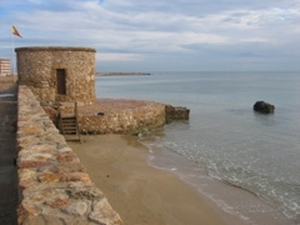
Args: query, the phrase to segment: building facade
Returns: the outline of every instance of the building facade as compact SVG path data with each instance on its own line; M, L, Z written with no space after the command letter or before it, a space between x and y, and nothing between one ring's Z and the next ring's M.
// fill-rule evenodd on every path
M0 59L0 76L4 76L11 75L11 69L10 60L8 59Z
M95 101L95 54L96 50L92 48L78 47L24 47L20 48L16 48L15 50L17 54L17 67L19 84L28 86L39 99L49 104L54 104L58 102L72 102L76 101L81 105L92 105Z

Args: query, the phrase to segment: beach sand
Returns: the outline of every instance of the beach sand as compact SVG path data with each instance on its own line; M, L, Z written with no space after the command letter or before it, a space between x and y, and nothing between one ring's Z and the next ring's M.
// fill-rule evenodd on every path
M178 177L170 172L157 169L148 165L146 160L148 149L137 141L137 137L120 135L97 135L93 136L83 136L84 142L83 144L71 142L69 144L80 159L93 181L106 196L111 205L120 215L125 225L140 225L144 224L159 225L197 225L201 224L208 225L222 225L227 224L215 209L206 200L202 199L195 189L185 183Z

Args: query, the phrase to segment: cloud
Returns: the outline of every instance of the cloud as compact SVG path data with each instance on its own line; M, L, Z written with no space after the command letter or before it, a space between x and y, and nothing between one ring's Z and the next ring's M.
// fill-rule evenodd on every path
M268 41L267 39L256 37L252 37L250 38L240 39L241 42L252 43L267 43Z
M143 56L139 54L121 53L97 53L96 56L96 60L100 62L109 62L116 61L114 62L127 61L141 61L143 58Z
M0 33L1 37L0 41L2 46L9 46L10 34L6 34L11 24L15 24L20 30L24 38L21 43L19 40L16 44L29 45L63 45L86 46L96 48L102 58L110 62L135 62L148 66L151 58L151 65L156 64L153 55L159 55L167 60L172 56L172 60L182 60L176 64L184 65L185 59L207 57L215 58L222 56L228 61L230 56L233 61L240 57L244 58L248 57L260 59L264 57L271 61L275 57L272 49L276 49L276 53L289 51L291 55L299 57L300 54L296 47L300 45L298 40L300 32L299 22L300 18L300 7L296 0L264 0L243 1L237 0L225 0L221 2L198 0L176 0L170 1L110 0L99 1L95 0L44 1L36 0L19 0L11 1L1 0L0 19L1 28ZM260 52L263 45L266 54L254 54L255 51ZM194 67L201 69L195 61ZM295 59L289 58L287 60L293 61ZM159 66L162 62L156 62Z

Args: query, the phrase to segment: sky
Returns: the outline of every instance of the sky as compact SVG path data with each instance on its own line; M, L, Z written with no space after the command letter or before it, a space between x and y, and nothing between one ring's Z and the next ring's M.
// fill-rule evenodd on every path
M96 49L96 71L137 71L141 72L162 71L300 71L300 0L65 0L0 0L0 58L14 59L13 47L44 46L71 46L90 47ZM23 38L12 35L11 27L13 24L21 34Z

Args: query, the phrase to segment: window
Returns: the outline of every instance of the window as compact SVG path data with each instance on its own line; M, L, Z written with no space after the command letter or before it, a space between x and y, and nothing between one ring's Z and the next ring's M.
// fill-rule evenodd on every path
M66 95L66 70L64 69L56 69L57 86L57 94L64 95Z

